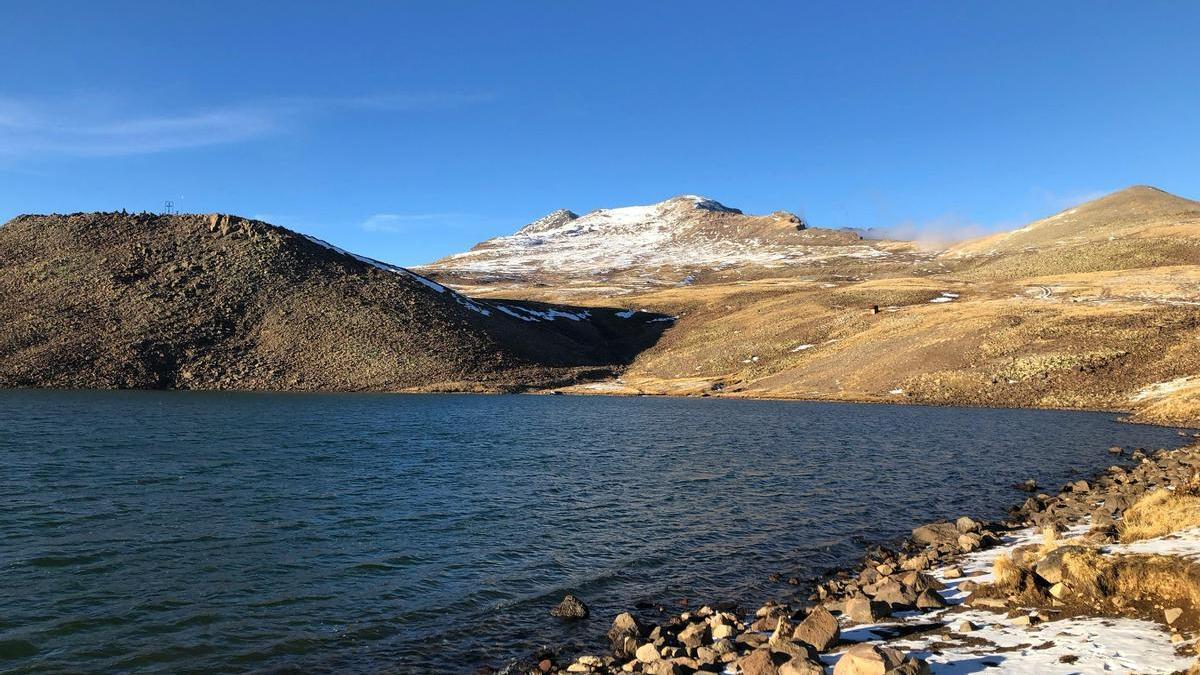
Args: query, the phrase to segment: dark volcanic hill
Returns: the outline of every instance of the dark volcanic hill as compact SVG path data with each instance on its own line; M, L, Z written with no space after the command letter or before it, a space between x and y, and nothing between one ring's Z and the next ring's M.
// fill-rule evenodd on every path
M474 301L402 269L343 252L320 241L265 223L228 216L85 213L69 215L21 216L0 227L0 387L364 390L505 390L552 385L611 373L656 339L667 323L652 315L611 310L552 307L530 302Z

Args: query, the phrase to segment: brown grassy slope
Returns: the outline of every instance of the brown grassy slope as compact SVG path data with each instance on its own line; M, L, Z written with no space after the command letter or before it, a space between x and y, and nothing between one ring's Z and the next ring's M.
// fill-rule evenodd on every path
M565 321L527 323L492 310L490 317L471 310L451 292L439 293L407 275L386 271L321 246L293 232L256 221L193 215L166 216L110 214L18 217L0 229L0 386L23 387L381 390L412 388L457 389L505 389L568 382L595 369L610 370L652 338L655 328L636 326L597 310L597 320L567 327Z
M1042 248L970 253L968 246L939 258L940 266L923 260L908 265L909 275L900 275L893 260L868 260L832 276L813 269L794 270L792 279L758 279L671 289L622 298L624 302L682 316L657 345L641 354L624 376L624 390L654 393L726 395L1132 410L1141 421L1200 425L1200 265L1178 263L1200 248L1200 205L1147 188L1133 188L1076 208L1070 231L1051 223L1048 237L1032 240ZM945 291L960 296L946 303L930 303Z

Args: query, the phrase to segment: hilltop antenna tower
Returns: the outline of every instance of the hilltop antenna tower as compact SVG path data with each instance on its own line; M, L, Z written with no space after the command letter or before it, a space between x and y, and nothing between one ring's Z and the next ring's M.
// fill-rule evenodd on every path
M166 200L163 205L164 207L164 214L169 215L174 214L174 202L171 200Z

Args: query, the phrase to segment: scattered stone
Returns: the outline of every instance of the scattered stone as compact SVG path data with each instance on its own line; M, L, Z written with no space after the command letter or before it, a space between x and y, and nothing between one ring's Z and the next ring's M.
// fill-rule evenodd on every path
M711 631L711 638L715 641L721 640L733 637L735 635L736 631L735 627L729 624L722 623L713 627Z
M1028 628L1040 622L1037 616L1028 614L1021 614L1010 621L1015 626Z
M1182 608L1175 607L1173 608L1164 609L1164 617L1167 624L1172 626L1179 618L1183 612Z
M965 553L970 553L980 548L980 537L973 533L959 535L957 539L959 550Z
M978 626L972 622L968 620L964 620L958 624L957 631L961 633L967 633L972 632L978 629Z
M779 666L788 660L786 655L772 652L768 649L757 649L739 661L738 665L742 675L780 675Z
M550 611L551 616L567 619L580 619L585 618L589 615L589 611L585 604L578 598L571 594L567 594L557 606Z
M705 623L697 623L691 624L677 635L678 641L685 647L689 649L696 649L709 640L710 630L709 626Z
M779 675L825 675L825 667L819 662L794 658L781 665L778 670Z
M1066 588L1064 584L1059 582L1052 585L1048 590L1049 594L1053 597L1060 600L1066 595Z
M1034 492L1039 488L1035 479L1028 479L1015 485L1017 489L1027 492Z
M646 643L637 649L635 653L636 659L642 663L651 663L659 660L661 656L657 647L651 643Z
M943 574L944 578L949 579L960 579L963 575L963 571L960 567L956 566L952 566L944 570Z
M935 591L927 589L920 594L916 599L915 606L919 609L937 609L947 607L946 603L942 597Z
M890 611L884 603L874 602L864 596L857 596L847 601L845 607L845 613L852 622L859 623L875 623L880 619L890 615Z
M897 649L865 643L860 643L847 650L838 661L833 671L833 675L926 675L930 672L928 666L924 661L909 656Z
M633 657L638 645L638 641L644 633L644 628L638 620L631 613L623 612L615 618L611 627L606 635L610 642L614 655L623 659Z
M974 520L966 516L964 516L957 519L955 524L960 533L969 533L978 532L981 528L980 524Z
M877 586L873 599L877 602L886 603L894 609L905 609L913 607L916 602L917 596L910 588L906 587L895 580L889 578Z

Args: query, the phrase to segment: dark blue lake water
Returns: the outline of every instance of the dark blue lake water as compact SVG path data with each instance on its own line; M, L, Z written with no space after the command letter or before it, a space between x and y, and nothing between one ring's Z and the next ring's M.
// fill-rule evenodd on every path
M1108 414L686 399L507 396L291 395L122 392L0 392L0 670L16 672L230 672L296 670L306 672L469 672L482 663L499 665L544 643L596 643L615 614L641 600L657 602L732 600L754 604L792 589L766 579L770 572L813 573L858 556L864 542L892 538L929 519L964 514L995 518L1021 497L1009 484L1032 476L1050 487L1108 465L1108 445L1175 446L1179 439L1173 430L1119 424ZM591 619L567 626L546 613L569 590L591 604Z

